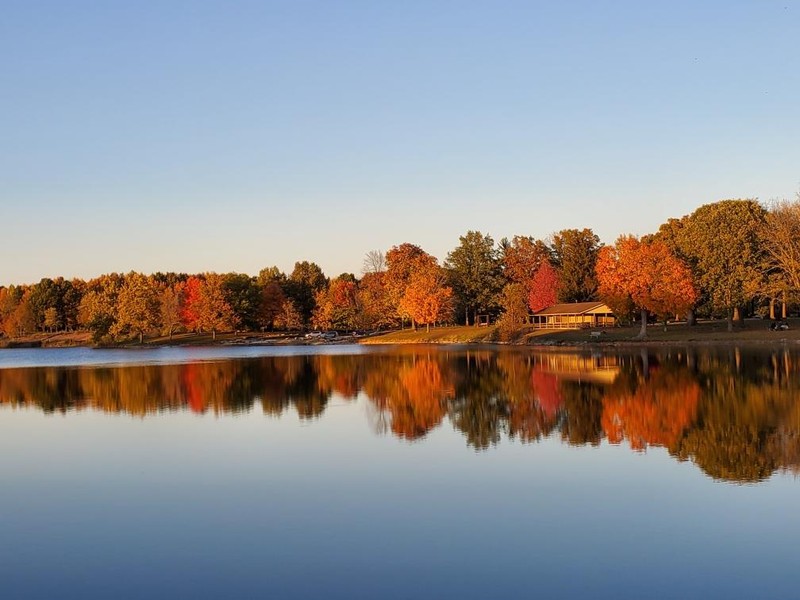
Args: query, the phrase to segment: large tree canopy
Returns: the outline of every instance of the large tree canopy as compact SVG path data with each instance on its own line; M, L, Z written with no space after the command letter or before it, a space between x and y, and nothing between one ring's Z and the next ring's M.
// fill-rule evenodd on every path
M448 254L445 266L448 271L450 282L460 309L464 311L467 325L471 314L474 320L478 313L495 310L499 303L499 294L503 287L503 283L500 260L492 238L477 231L470 231L459 239L461 244Z
M559 270L560 282L558 295L561 302L575 302L590 301L595 299L597 285L595 277L595 268L600 242L599 237L590 229L586 228L581 230L575 229L565 229L553 235L552 240L552 250L554 266Z
M633 236L621 236L614 245L601 248L596 266L600 297L617 312L625 309L631 304L643 311L640 337L646 337L647 312L666 318L667 314L681 314L695 303L697 296L688 267L671 253L667 245L659 241L643 242Z
M766 218L766 210L756 200L725 200L702 206L688 217L683 234L684 251L697 277L697 281L715 310L724 310L728 318L728 325L731 330L734 309L745 304L759 292L764 279L764 252L759 235L763 229Z

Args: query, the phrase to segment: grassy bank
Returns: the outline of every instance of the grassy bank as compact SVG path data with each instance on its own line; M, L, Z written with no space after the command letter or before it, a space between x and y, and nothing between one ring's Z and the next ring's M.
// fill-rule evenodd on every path
M790 329L786 331L769 331L769 320L746 320L744 327L736 327L733 332L728 332L725 321L706 321L691 327L684 323L669 324L665 329L663 325L653 325L648 328L647 341L637 339L640 330L639 326L588 330L535 330L531 328L523 329L513 344L550 346L555 345L597 345L690 343L800 343L800 319L789 320ZM423 329L392 332L370 338L361 342L369 344L457 343L495 343L499 337L495 327L459 327L435 328L428 332Z
M360 340L362 344L403 344L436 343L444 344L449 343L474 343L491 342L496 339L496 326L486 327L447 326L432 328L429 332L422 328L415 330L410 329L391 332Z

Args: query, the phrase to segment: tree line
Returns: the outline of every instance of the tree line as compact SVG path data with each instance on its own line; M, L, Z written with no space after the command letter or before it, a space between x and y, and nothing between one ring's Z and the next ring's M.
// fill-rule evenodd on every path
M205 273L105 274L90 280L46 278L35 284L0 287L0 332L10 338L41 332L90 330L95 340L129 339L181 331L216 333L226 331L297 331L307 329L372 330L456 323L474 325L483 317L499 322L502 334L511 337L523 327L529 314L558 302L606 301L622 321L640 318L645 336L648 317L686 317L691 324L699 316L725 316L730 328L747 313L765 306L773 318L778 301L784 314L800 288L800 195L797 200L776 202L766 207L754 200L726 200L702 206L689 215L668 220L654 233L640 237L625 235L605 246L590 228L560 230L545 240L519 235L496 243L490 235L469 230L443 262L410 242L366 253L360 277L348 272L329 279L317 263L301 260L288 275L276 267L263 268L256 276L240 273Z

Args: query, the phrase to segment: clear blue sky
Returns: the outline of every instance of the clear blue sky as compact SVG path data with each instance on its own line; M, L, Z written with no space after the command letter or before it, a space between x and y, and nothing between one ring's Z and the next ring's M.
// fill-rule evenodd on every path
M621 233L646 233L704 203L731 197L792 198L800 185L800 1L645 2L385 2L21 1L5 1L0 20L0 284L35 281L44 276L87 277L110 271L239 271L254 274L269 264L290 270L295 260L316 260L329 275L359 270L364 252L410 241L443 258L469 228L490 233L495 239L520 234L542 237L563 228L590 226L608 243Z

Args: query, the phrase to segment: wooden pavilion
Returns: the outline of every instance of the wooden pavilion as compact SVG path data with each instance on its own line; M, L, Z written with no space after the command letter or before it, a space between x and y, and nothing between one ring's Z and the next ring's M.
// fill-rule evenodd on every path
M562 303L553 305L529 316L529 322L535 329L573 329L607 327L613 327L616 321L613 311L604 302L595 301L591 302Z

